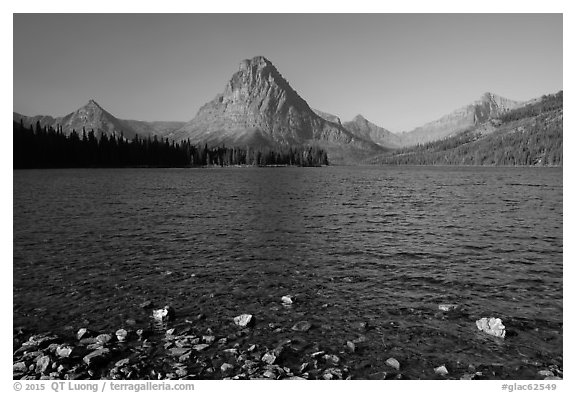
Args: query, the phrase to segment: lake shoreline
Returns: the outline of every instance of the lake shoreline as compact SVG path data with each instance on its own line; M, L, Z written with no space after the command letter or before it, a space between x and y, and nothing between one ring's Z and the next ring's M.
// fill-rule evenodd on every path
M320 344L306 342L306 331L313 326L305 321L285 330L271 325L268 334L278 338L275 345L266 346L254 343L253 338L259 334L253 323L233 327L232 331L217 331L212 327L196 329L193 321L187 319L176 328L164 322L155 321L156 326L151 329L119 329L115 332L102 333L81 327L75 334L60 335L49 333L27 333L20 329L14 332L13 379L26 379L91 380L97 379L118 380L157 380L161 379L200 380L248 379L295 380L344 380L349 379L372 380L443 379L470 380L508 380L512 379L533 380L557 380L563 378L563 365L553 361L548 364L527 361L523 369L513 368L501 363L481 364L464 364L445 362L428 371L428 377L419 376L405 369L405 360L390 357L381 365L352 361L347 355L354 352L366 350L365 343L366 337L361 335L355 340L346 342L341 351L332 351ZM198 315L198 321L204 318Z

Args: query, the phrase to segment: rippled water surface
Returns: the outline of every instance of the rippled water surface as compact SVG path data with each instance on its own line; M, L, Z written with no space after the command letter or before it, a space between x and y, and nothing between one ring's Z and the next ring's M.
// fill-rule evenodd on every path
M299 333L305 340L338 351L361 334L367 338L360 351L345 355L354 364L380 364L393 355L413 377L429 377L432 366L443 364L501 364L521 370L522 364L562 362L562 169L546 168L327 167L323 168L128 169L14 171L14 326L56 331L88 325L97 329L116 330L130 317L143 327L149 323L148 312L138 306L149 299L159 306L169 304L176 308L179 322L203 312L207 318L200 323L227 329L233 316L247 312L256 315L255 341L270 342ZM492 316L501 317L509 333L504 341L478 332L474 320ZM462 304L466 312L449 316L438 311L439 303ZM290 327L300 320L311 321L315 327L306 333L291 332ZM290 293L297 298L292 308L282 307L280 297ZM285 328L285 333L272 333L269 323ZM368 322L369 330L359 329L358 322Z

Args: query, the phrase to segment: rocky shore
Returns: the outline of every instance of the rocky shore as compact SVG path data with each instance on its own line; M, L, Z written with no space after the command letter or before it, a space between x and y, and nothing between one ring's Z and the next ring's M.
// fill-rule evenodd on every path
M313 379L334 380L357 379L410 379L419 377L405 371L402 358L387 357L383 364L375 366L351 357L367 347L367 337L360 333L357 338L343 341L341 350L335 351L316 342L309 342L305 335L314 325L305 319L289 327L281 327L270 324L263 329L255 329L256 317L249 314L239 315L218 328L196 323L203 319L203 314L178 325L170 323L175 317L174 309L166 308L153 311L151 329L121 328L113 332L97 332L84 327L66 336L48 333L33 334L18 328L14 333L13 379L62 379L69 380L102 379L154 379L287 379L294 380ZM454 364L446 362L431 368L430 375L439 379L526 379L526 369L532 379L563 379L563 368L557 364L527 363L522 378L506 371L503 364ZM264 332L276 338L273 345L258 344L258 336ZM360 328L366 330L368 325L364 323ZM287 304L292 299L282 299Z

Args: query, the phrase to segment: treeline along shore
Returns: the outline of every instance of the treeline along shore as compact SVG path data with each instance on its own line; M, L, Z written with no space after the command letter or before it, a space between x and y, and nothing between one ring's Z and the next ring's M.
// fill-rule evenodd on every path
M127 140L123 135L118 136L102 134L97 136L93 129L87 132L84 128L80 134L74 130L67 136L60 127L42 127L38 121L35 126L26 127L22 122L13 122L14 150L14 169L50 168L141 167L194 167L242 165L253 166L320 166L329 164L327 154L324 150L314 146L293 146L274 149L270 148L211 147L194 145L188 141L176 142L154 137L143 138L136 136L131 140Z

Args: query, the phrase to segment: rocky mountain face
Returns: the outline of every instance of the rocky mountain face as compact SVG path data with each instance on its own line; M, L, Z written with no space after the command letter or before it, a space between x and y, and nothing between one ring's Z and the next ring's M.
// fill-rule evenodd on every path
M350 132L367 140L369 140L381 146L388 148L399 148L402 144L401 138L398 135L391 132L370 122L361 115L358 115L351 121L343 123L343 126Z
M313 109L314 113L318 115L320 117L330 122L336 123L337 124L342 125L340 118L338 116L325 112L315 109Z
M131 127L115 117L104 109L92 99L86 105L63 117L59 122L64 132L68 134L74 130L80 133L84 128L87 132L93 130L98 135L103 134L119 136L123 134L127 138L132 138L136 133Z
M471 104L458 109L444 116L439 119L428 123L409 132L398 134L401 140L403 146L407 146L434 141L440 139L450 136L473 126L484 123L524 104L524 103L507 99L491 93L485 93L479 100Z
M200 108L195 118L173 133L172 137L177 141L188 139L194 143L207 143L211 145L224 144L228 146L241 145L263 146L318 145L327 150L331 161L345 158L347 150L370 153L381 151L381 147L370 141L354 135L339 124L325 119L317 115L289 84L270 61L261 56L241 62L239 69L232 77L225 87L224 92Z

